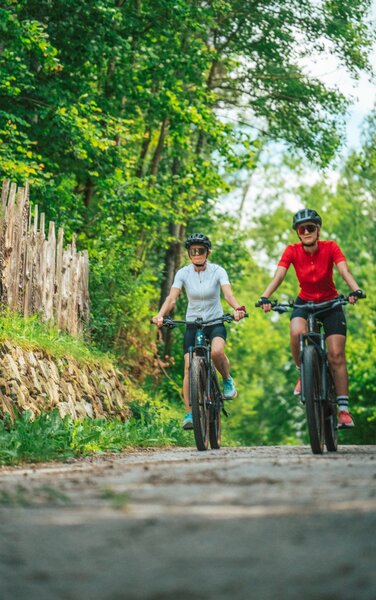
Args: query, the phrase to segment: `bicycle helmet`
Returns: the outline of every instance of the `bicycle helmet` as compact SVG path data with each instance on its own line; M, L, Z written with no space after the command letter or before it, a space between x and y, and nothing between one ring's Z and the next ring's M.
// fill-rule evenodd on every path
M319 214L315 210L309 209L302 209L295 214L293 218L292 228L296 231L299 225L308 222L312 222L321 227L322 223L322 220Z
M195 244L199 244L204 246L209 250L211 247L211 242L209 238L205 235L201 233L194 233L187 238L185 242L185 247L188 251L191 246Z

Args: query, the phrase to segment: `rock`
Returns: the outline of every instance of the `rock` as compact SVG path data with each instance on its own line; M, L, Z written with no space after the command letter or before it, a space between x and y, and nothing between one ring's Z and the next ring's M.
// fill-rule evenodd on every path
M57 407L61 416L69 415L74 418L119 418L123 420L130 416L129 401L124 375L115 367L96 364L82 365L72 358L54 358L41 350L27 351L6 341L0 344L0 416L8 413L13 420L17 414L28 409L33 416Z

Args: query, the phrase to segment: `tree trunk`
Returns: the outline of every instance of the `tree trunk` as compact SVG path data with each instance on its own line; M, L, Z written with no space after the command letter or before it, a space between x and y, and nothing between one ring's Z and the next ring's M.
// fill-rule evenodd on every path
M168 123L168 117L165 117L161 125L160 133L156 149L154 153L151 165L150 174L155 177L157 175L159 164L161 160L162 156L164 141L166 136Z
M150 145L151 139L151 129L149 128L145 131L144 138L142 144L141 150L140 157L138 161L138 165L136 171L136 176L140 178L142 177L144 170L144 165L146 156Z
M89 178L87 178L83 194L84 194L83 201L84 199L84 204L87 210L89 209L91 204L92 198L94 194L94 185L93 181Z
M161 289L160 306L162 305L171 288L176 271L180 268L181 260L182 240L185 234L185 226L180 224L169 224L169 235L174 237L174 239L170 244L166 252L165 263L165 269L164 278L162 282ZM162 332L164 344L164 349L163 356L171 355L171 349L173 337L172 330L170 329L163 329Z

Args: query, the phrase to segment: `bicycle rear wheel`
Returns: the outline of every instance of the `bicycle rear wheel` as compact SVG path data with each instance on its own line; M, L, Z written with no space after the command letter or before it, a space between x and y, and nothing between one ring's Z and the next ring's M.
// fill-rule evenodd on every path
M303 396L305 400L308 430L309 434L311 449L314 454L322 454L324 447L324 417L323 406L320 398L321 390L321 375L318 355L316 349L312 346L306 346L303 351L302 363L303 375L302 379L303 387Z
M209 410L209 437L210 445L212 449L219 449L221 441L221 417L222 399L218 384L217 377L214 371L213 372L212 384L211 388L212 400L212 404ZM214 365L212 365L212 369L215 369Z
M207 405L207 372L204 359L202 357L194 356L190 365L189 388L189 396L192 409L193 428L196 446L199 451L203 451L207 450L209 441L209 411Z
M327 401L325 402L324 415L324 421L325 443L328 451L335 452L338 448L337 412L336 393L332 374L328 368L327 378L328 390Z

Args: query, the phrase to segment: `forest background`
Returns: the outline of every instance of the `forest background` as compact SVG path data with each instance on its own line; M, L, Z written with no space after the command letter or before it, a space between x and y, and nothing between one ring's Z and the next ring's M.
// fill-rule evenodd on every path
M370 55L376 36L370 14L371 0L96 0L7 0L0 3L0 175L22 184L30 182L31 198L59 226L63 226L68 240L75 232L79 248L90 251L91 343L101 350L111 352L144 393L149 409L169 416L182 413L181 395L182 371L181 332L158 340L149 320L167 294L175 271L186 261L181 242L193 231L207 232L213 242L212 260L227 269L237 297L249 309L249 318L231 329L227 348L239 391L236 408L225 426L226 442L244 444L272 444L305 442L304 413L292 394L297 373L289 355L288 317L266 316L253 305L268 282L285 244L296 241L291 228L292 211L286 198L293 196L296 206L316 208L323 217L322 239L337 239L368 299L347 311L349 334L347 349L352 407L357 426L345 439L352 443L376 443L375 301L376 153L376 112L371 112L365 123L361 147L345 156L343 149L345 116L349 101L341 91L309 73L305 62L332 56L354 81L365 73L373 77ZM295 297L298 288L292 271L277 296L282 300ZM314 184L301 183L310 167L322 173ZM328 175L336 159L338 174L335 183ZM175 314L183 317L186 303L183 297ZM257 175L258 191L248 198ZM343 282L337 280L339 291L346 292Z

